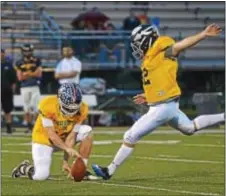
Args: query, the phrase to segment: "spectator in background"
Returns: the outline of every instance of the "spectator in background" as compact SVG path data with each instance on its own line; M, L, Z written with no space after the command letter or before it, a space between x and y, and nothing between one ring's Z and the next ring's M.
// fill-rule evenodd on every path
M123 22L123 30L128 31L125 35L125 36L129 36L131 32L129 32L135 28L135 27L140 25L140 21L135 15L132 9L130 11L130 16L126 17ZM125 42L126 48L126 53L125 62L127 67L131 58L133 65L134 66L135 66L136 60L133 56L132 54L132 50L130 44L130 39L128 38L125 40L126 44Z
M88 21L86 22L85 31L88 32L83 35L85 35L91 38L92 39L86 39L86 44L84 43L86 47L85 48L85 53L96 53L97 51L98 46L99 48L99 40L97 39L93 39L90 37L98 35L95 31L96 31L95 26L91 23L93 22Z
M72 36L73 36L71 44L73 49L75 50L77 56L81 59L83 59L85 55L85 51L87 42L86 39L80 37L80 36L84 36L85 35L84 33L85 25L85 21L82 20L78 22L76 26L73 26L73 30L78 32L74 33L76 32L72 32L71 35Z
M24 103L24 110L25 114L24 118L28 129L24 132L26 133L31 132L33 127L33 123L37 116L38 111L37 110L37 106L40 99L40 91L39 87L40 83L40 79L42 75L41 62L41 60L33 55L34 47L32 44L25 44L21 47L22 55L23 55L22 59L16 62L16 66L15 67L17 75L17 77L20 82L20 84L21 88L20 88Z
M120 40L108 38L107 39L101 40L100 49L100 61L101 63L105 63L109 60L108 58L116 59L117 65L119 65L121 61L121 59ZM117 34L115 32L115 28L113 24L111 23L107 23L106 26L106 31L108 31L106 35L104 36L117 36Z
M151 24L151 20L150 22L148 15L148 10L143 10L143 13L137 16L140 21L141 24Z
M151 20L151 24L157 26L155 27L160 28L160 19L157 17L153 17L149 20ZM181 37L181 39L182 39L182 38Z
M140 25L140 21L139 18L136 17L134 12L131 8L130 11L130 15L124 19L123 24L123 29L127 31L129 31L133 30L136 26Z
M15 91L16 87L16 73L14 69L12 64L12 60L8 57L6 55L4 50L2 48L1 53L1 105L4 112L5 121L6 123L6 132L9 134L13 133L12 132L12 118L11 114L10 114L13 109L13 95Z
M63 54L63 58L57 65L55 71L55 80L56 78L59 82L59 84L70 83L74 83L79 84L80 77L82 66L81 62L75 57L73 55L73 51L71 47L64 47L62 52Z
M73 29L76 30L84 30L85 26L85 21L81 20L80 22L79 20L77 27Z
M104 24L106 24L102 21L99 21L97 25L97 30L101 30L99 31L103 30L106 30Z

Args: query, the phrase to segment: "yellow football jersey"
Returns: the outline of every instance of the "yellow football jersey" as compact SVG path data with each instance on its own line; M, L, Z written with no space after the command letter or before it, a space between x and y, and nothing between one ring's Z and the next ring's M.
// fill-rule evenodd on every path
M88 106L83 101L80 108L80 110L75 116L71 117L66 117L61 113L60 108L58 101L57 96L47 96L40 102L39 107L39 115L37 119L33 130L32 137L32 141L36 143L42 144L49 145L51 146L52 144L48 136L46 129L43 127L42 122L42 117L44 117L52 120L54 125L55 131L59 137L64 141L67 136L72 130L75 124L77 124L81 123L87 118L88 112Z
M172 46L175 42L172 38L165 36L160 36L156 41L151 48L149 48L143 60L141 68L142 72L143 83L143 87L145 94L146 99L148 103L154 103L166 100L172 97L179 96L181 92L177 82L177 76L178 64L177 59L173 59L165 57L165 51L168 47Z

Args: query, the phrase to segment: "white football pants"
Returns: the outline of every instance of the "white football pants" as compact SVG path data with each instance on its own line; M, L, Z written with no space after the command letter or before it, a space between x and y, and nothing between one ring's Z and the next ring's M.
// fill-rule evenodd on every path
M163 124L167 123L174 128L182 132L183 134L190 135L194 134L195 131L201 129L219 122L224 121L224 114L208 115L200 116L191 121L179 108L179 103L175 101L171 101L173 102L164 103L154 106L150 106L149 111L145 114L137 121L134 124L129 130L125 132L124 137L124 141L125 143L134 144L144 136L150 133L159 126Z
M50 168L52 161L52 154L54 151L54 147L52 147L45 145L36 143L32 143L32 155L34 166L34 168L35 172L32 178L34 179L32 180L46 180L49 176L50 172ZM92 129L90 126L86 125L81 125L78 131L77 137L76 138L76 142L80 142L83 140L91 133Z
M20 89L22 97L23 97L23 102L24 112L27 113L36 113L38 112L37 109L38 104L40 100L41 95L40 94L40 90L38 86L34 86L32 87L23 87Z

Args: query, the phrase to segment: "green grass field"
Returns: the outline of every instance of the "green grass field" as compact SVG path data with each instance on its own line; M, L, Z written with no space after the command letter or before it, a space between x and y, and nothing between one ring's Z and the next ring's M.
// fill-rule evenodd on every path
M32 181L25 178L13 179L10 176L12 168L24 159L31 159L30 136L2 136L2 157L1 161L2 167L2 195L14 196L15 195L21 196L26 195L38 196L65 195L88 195L92 196L99 195L116 195L120 196L125 195L140 195L165 196L169 195L174 196L184 196L188 195L193 196L199 195L208 196L224 196L225 191L224 188L224 159L224 134L223 130L215 130L215 132L199 134L192 136L184 136L180 134L169 134L161 130L157 130L151 135L145 137L142 143L137 144L134 154L121 166L111 180L107 181L100 180L93 182L87 182L76 183L67 179L65 175L61 172L62 154L61 152L54 154L51 170L51 179L43 182ZM103 165L109 164L120 145L120 141L124 133L114 134L123 128L103 128L97 130L94 136L95 142L94 148L89 163L89 168L92 163L97 163ZM113 131L111 134L106 134L107 129Z

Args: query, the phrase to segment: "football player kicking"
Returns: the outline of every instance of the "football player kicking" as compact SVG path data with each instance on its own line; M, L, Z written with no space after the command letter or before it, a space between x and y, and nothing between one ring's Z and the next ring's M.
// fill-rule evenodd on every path
M65 83L59 88L58 95L45 97L39 104L39 115L36 121L32 134L32 156L34 165L31 164L26 160L22 162L12 170L12 177L17 178L23 176L27 176L33 180L45 180L49 177L52 158L52 153L60 149L64 151L63 169L70 174L70 167L68 163L69 158L72 157L78 156L82 157L85 164L87 165L88 160L92 147L92 129L89 125L80 125L87 118L88 112L88 107L82 100L82 92L78 85L71 83ZM80 141L79 152L73 149L74 145ZM87 171L86 179L92 178L91 173Z
M144 94L136 95L134 102L140 104L146 102L149 106L149 111L145 114L137 121L134 124L129 130L125 132L122 145L115 156L113 160L108 167L103 167L94 164L92 167L97 176L100 176L106 180L110 179L120 165L130 156L134 149L136 142L146 135L150 133L159 126L166 123L177 129L186 135L192 135L197 131L217 123L223 122L225 117L223 113L211 115L203 115L191 120L179 109L179 99L181 92L177 82L177 76L178 65L177 58L180 52L195 45L202 40L208 37L214 37L220 35L221 29L217 24L208 25L205 30L193 36L188 37L176 43L171 37L165 36L159 36L158 30L154 26L140 25L133 30L131 34L131 46L135 57L142 60L141 68L142 72Z

